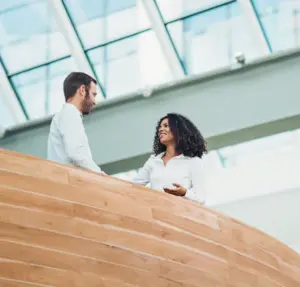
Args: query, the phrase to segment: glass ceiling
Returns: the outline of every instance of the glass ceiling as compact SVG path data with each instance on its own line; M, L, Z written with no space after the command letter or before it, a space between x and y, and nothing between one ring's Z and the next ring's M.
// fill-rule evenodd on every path
M20 119L29 120L41 118L55 113L63 105L62 82L68 73L87 65L99 82L105 99L122 96L127 93L136 91L141 88L166 82L178 77L171 67L177 62L181 68L183 77L210 71L233 63L235 53L243 51L249 60L262 56L265 52L259 47L266 46L269 53L300 46L300 0L249 0L249 5L244 5L248 1L203 0L8 0L0 0L0 67L5 73L0 72L0 76L8 83L10 88L0 86L0 126L5 128L20 123ZM254 23L248 19L255 19L259 24L257 30L247 28ZM152 14L158 12L160 23L152 22ZM166 40L173 51L169 53L163 45ZM72 30L71 32L58 23L67 23ZM166 33L160 34L160 25L164 25ZM257 39L262 39L262 45L255 45ZM19 108L11 104L12 96ZM13 116L16 112L23 113L22 117ZM76 44L70 35L75 34ZM146 1L151 5L145 5Z

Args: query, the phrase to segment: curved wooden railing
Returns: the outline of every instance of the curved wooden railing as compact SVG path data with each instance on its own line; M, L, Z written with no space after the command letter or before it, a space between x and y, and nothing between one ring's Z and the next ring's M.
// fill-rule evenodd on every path
M85 287L102 286L180 287L185 286L213 287L217 286L232 287L300 287L300 256L294 251L275 239L254 228L185 199L154 191L123 181L70 167L57 164L41 159L0 149L0 286L81 286Z

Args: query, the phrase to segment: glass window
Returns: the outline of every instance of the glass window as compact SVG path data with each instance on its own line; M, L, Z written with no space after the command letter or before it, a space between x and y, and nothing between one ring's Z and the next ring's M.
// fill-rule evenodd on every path
M33 2L42 1L40 0L12 0L8 1L0 1L0 12L5 12L7 10L14 9L18 7L23 5L27 5Z
M213 70L230 64L235 62L235 54L241 52L245 54L247 59L251 59L259 56L259 52L252 38L247 31L247 23L241 13L239 4L235 2L206 12L200 13L194 16L168 24L167 26L176 48L186 69L189 74L196 74Z
M0 88L0 138L2 133L3 129L9 126L11 126L16 123L15 122L10 111L7 106L3 98L4 96L1 90Z
M300 0L253 0L253 3L258 15L267 38L271 45L273 51L285 50L286 49L298 47L300 46Z
M263 155L273 154L275 149L277 152L278 150L285 149L299 140L300 140L298 131L290 131L292 132L287 132L270 136L260 139L254 140L223 148L219 150L219 155L224 159L225 167L232 167L255 161L256 161L256 157L260 157Z
M150 25L148 17L141 0L75 0L77 1L69 0L63 0L73 20L84 45L86 49L132 34L150 27Z
M160 48L160 46L154 32L152 31L135 36L89 51L88 55L100 79L108 97L112 97L126 93L135 91L140 88L147 86L155 85L167 81L171 79L171 73Z
M299 147L300 141L300 130L295 130L251 141L220 149L218 152L222 157L225 164L223 168L207 170L207 175L206 180L209 187L209 201L214 204L227 202L251 197L255 196L259 196L275 192L282 192L287 190L298 189L300 186L299 170L300 166L300 151Z
M196 12L201 12L199 11L204 10L230 1L226 0L172 0L156 0L156 1L161 12L165 22L167 22L180 18L187 16Z
M64 102L63 87L63 82L68 73L76 70L75 64L72 58L67 58L69 59L59 61L33 70L16 75L11 77L12 82L16 89L19 96L22 101L31 120L32 119L40 118L54 113L60 109Z
M48 1L36 1L30 4L22 5L0 12L0 50L2 58L8 70L9 74L12 74L24 70L33 66L39 65L65 56L70 53L65 40L58 28ZM19 1L21 0L10 3L19 2L29 3L33 1ZM0 1L2 3L11 1Z

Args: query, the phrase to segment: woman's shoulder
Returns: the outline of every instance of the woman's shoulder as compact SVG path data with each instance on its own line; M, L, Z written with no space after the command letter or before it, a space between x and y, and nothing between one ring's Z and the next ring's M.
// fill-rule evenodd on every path
M151 154L147 160L145 164L145 165L150 166L148 165L152 165L156 163L157 163L157 161L161 159L164 153L160 153L162 154L154 155L156 154Z
M150 159L161 159L164 154L164 152L161 153L156 155L157 154L151 154L149 158Z
M197 156L190 156L184 155L184 158L186 158L190 160L192 162L197 162L203 160Z
M147 160L146 163L148 164L153 162L159 158L161 156L159 155L151 154Z
M190 161L191 165L196 166L201 166L202 164L202 159L196 156L197 157L188 157L189 159L189 163Z

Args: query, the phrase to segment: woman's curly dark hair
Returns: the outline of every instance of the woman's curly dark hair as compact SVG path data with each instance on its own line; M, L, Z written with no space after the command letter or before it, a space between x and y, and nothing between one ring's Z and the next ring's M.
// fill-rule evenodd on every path
M153 151L155 155L157 155L165 151L166 151L166 146L160 143L159 135L158 134L161 123L164 119L168 118L170 128L174 136L176 144L176 152L184 155L190 157L197 157L202 158L203 154L207 152L207 146L206 142L204 138L198 129L190 120L183 116L179 114L173 113L169 113L158 121L155 134L153 145Z

